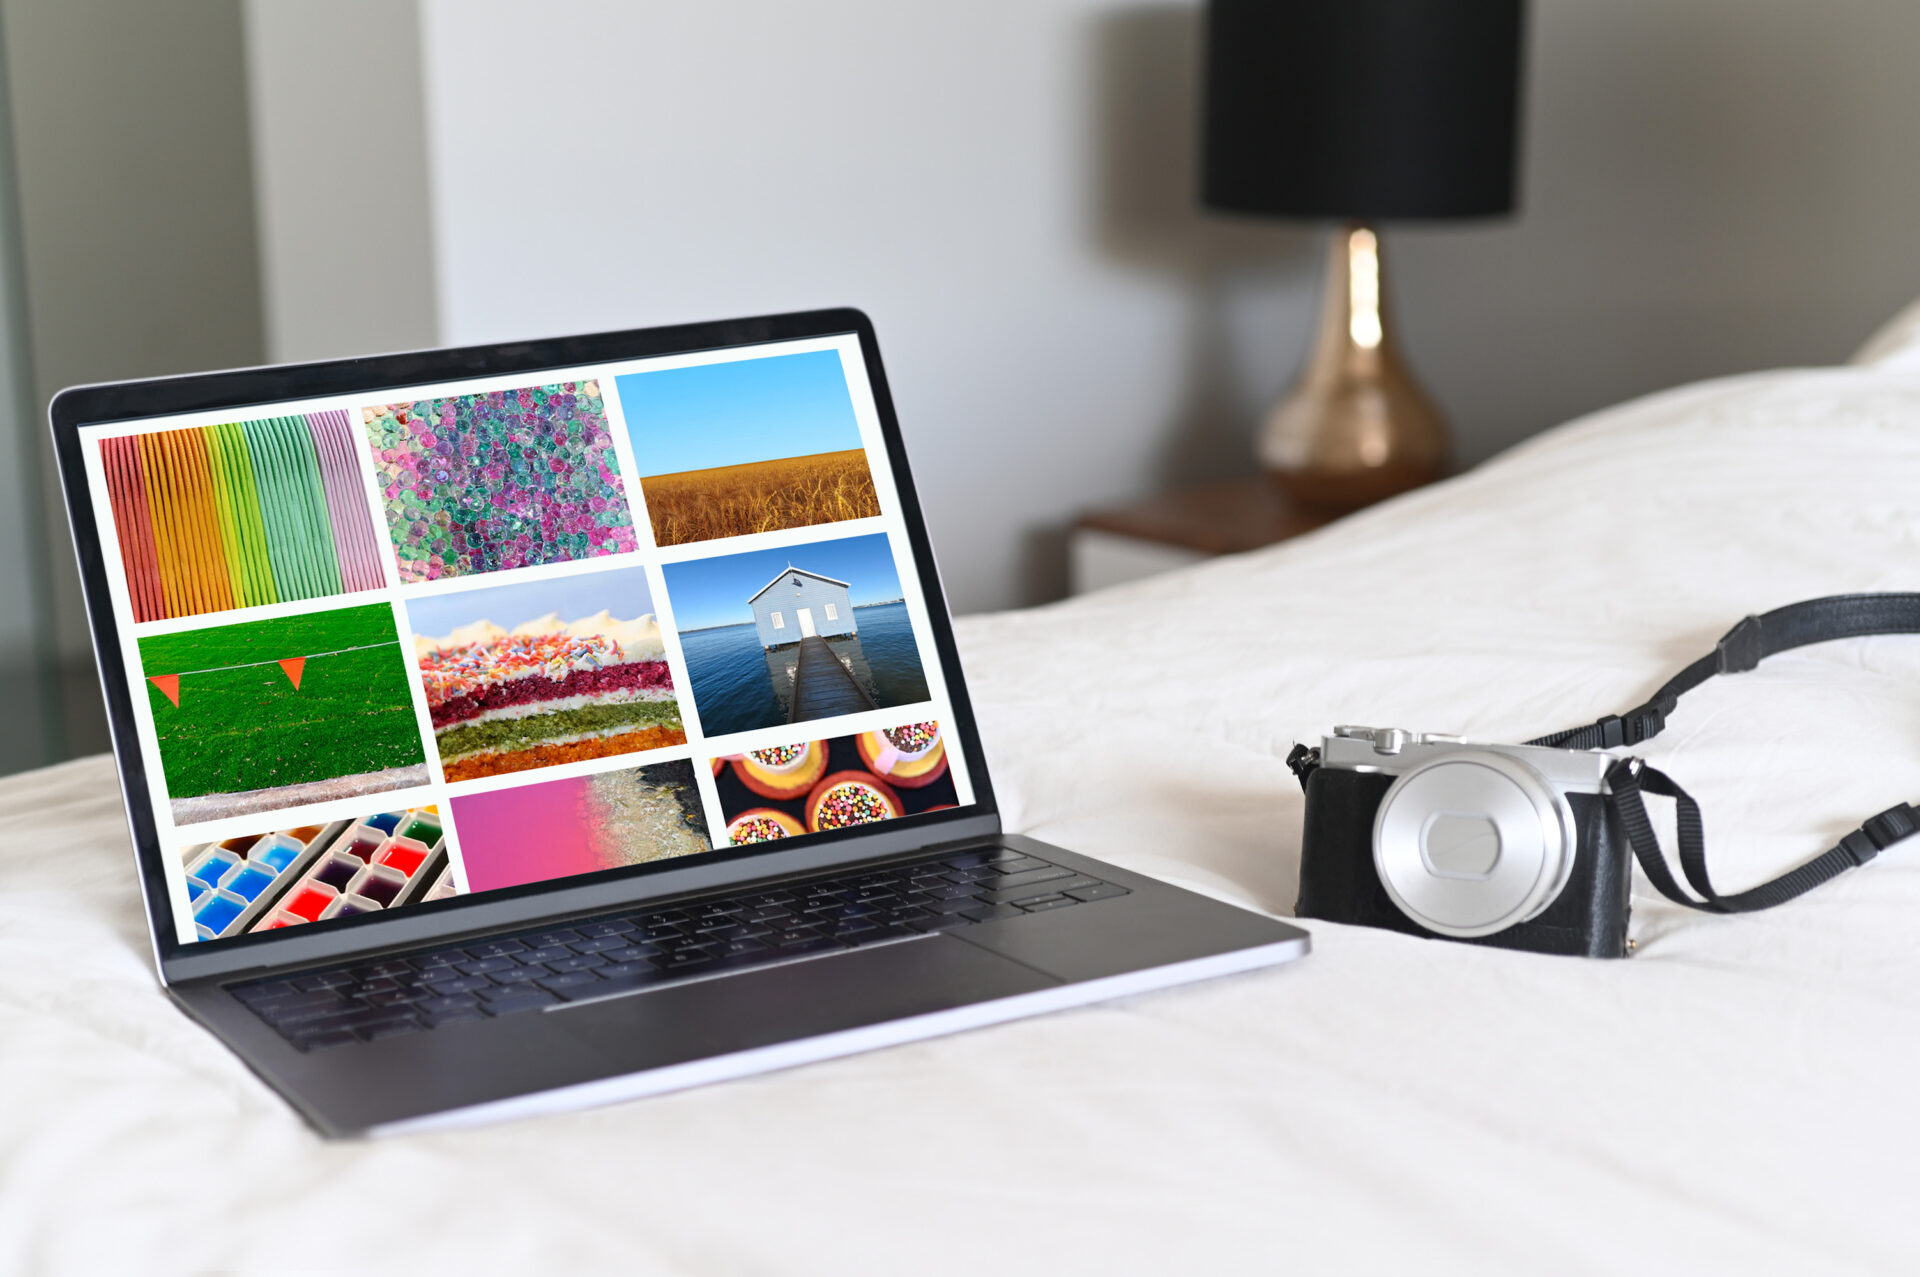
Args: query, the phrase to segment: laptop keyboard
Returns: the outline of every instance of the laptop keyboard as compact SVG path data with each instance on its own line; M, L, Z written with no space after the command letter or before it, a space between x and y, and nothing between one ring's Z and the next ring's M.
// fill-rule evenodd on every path
M231 986L232 994L300 1050L314 1050L433 1029L447 1023L510 1015L568 1002L587 1001L1032 913L1043 913L1128 894L1126 889L1006 848L988 848L877 869L806 880L602 917L561 927L530 928L441 948Z

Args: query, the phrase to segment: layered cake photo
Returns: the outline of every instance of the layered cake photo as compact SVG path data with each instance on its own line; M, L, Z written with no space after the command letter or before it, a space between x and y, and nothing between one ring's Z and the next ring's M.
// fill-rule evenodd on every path
M644 569L623 570L437 597L410 603L416 658L445 778L451 782L675 746L687 741L662 635L646 595ZM421 622L456 615L472 617L438 635ZM581 616L586 605L611 600L635 608L623 615L606 606ZM516 624L531 605L562 603Z

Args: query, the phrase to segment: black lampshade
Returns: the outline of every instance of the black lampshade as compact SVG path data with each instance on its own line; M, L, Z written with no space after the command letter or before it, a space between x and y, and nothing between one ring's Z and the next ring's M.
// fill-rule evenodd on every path
M1474 217L1507 213L1514 208L1524 0L1210 0L1206 14L1202 184L1204 203L1218 210L1266 215L1366 220Z

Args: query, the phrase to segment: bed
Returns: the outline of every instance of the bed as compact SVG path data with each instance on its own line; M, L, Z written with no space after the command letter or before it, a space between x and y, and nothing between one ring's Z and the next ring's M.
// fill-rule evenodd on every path
M1914 1271L1920 1247L1908 1190L1920 1134L1920 846L1904 846L1779 911L1731 919L1693 914L1663 901L1636 874L1631 961L1546 958L1315 922L1313 957L1283 968L609 1109L384 1142L326 1143L157 993L110 762L94 757L0 783L0 1270L135 1271L357 1264L398 1269L727 1273L1390 1271ZM1337 723L1362 721L1518 740L1632 705L1744 614L1827 592L1920 588L1920 315L1890 326L1854 366L1756 374L1677 389L1564 426L1462 476L1284 545L1040 609L962 621L962 651L1009 827L1279 915L1292 911L1302 798L1282 756ZM1811 855L1893 801L1920 799L1920 640L1888 637L1808 648L1692 694L1664 736L1641 750L1703 802L1713 868L1723 888L1746 885Z

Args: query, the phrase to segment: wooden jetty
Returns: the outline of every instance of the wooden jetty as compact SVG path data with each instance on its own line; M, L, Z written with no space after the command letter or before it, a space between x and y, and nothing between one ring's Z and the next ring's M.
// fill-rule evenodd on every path
M799 643L790 704L789 723L796 723L853 713L876 708L871 697L820 636L807 636Z

